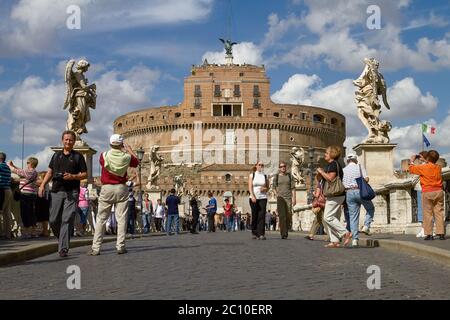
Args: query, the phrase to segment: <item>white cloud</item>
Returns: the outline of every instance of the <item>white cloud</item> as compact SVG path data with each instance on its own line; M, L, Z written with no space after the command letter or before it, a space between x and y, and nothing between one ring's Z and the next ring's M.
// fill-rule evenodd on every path
M432 39L426 37L418 40L411 45L405 44L402 39L402 31L412 27L427 25L438 27L442 27L448 24L444 19L431 13L427 19L417 19L402 27L402 22L405 18L403 8L409 6L410 1L395 2L386 0L378 1L377 5L381 8L382 29L373 31L366 29L366 21L369 16L366 11L369 5L374 4L369 0L342 1L326 0L306 0L307 13L300 19L313 36L310 40L294 46L277 57L268 59L276 66L282 64L289 64L299 67L307 67L324 62L329 68L334 70L355 72L362 68L362 61L364 57L374 57L381 61L381 69L394 71L404 68L411 68L421 71L432 71L443 67L450 68L450 38ZM269 21L269 32L281 20L277 16L270 16ZM281 29L280 33L286 30ZM285 21L290 21L288 17Z
M422 18L413 19L407 27L403 28L403 30L408 30L425 27L446 27L449 23L445 18L437 15L433 12L431 12L428 17L420 17Z
M21 121L26 121L25 138L27 144L46 145L59 145L60 135L65 127L68 112L62 109L65 92L65 84L53 82L47 83L38 77L29 76L22 82L4 91L0 91L0 111L10 113L16 123L12 136L12 142L21 143L22 135ZM151 94L155 84L160 78L160 72L141 65L138 65L125 72L113 70L101 74L98 79L89 79L91 83L95 82L97 86L97 110L91 110L91 121L87 125L89 133L82 137L92 145L104 146L109 136L112 132L112 122L118 116L149 104ZM88 70L87 77L91 76Z
M9 15L0 27L0 52L6 56L16 55L19 53L34 54L48 51L53 45L57 38L66 38L91 32L101 32L125 29L135 27L172 24L198 21L206 18L211 11L213 0L133 0L125 2L117 0L102 0L98 1L90 0L38 0L21 0L13 6ZM69 5L79 5L81 10L81 30L67 30L66 22L69 16L66 12Z
M303 23L300 17L298 17L292 14L285 19L280 19L276 13L269 14L268 21L269 29L265 35L263 43L262 42L261 47L265 48L274 44L285 35L288 31L292 31L292 29L300 27Z
M253 43L251 42L242 42L234 46L233 47L234 64L245 64L259 65L263 63L262 53L262 49ZM202 56L202 60L207 59L209 63L225 64L225 58L226 54L224 50L220 52L207 52Z

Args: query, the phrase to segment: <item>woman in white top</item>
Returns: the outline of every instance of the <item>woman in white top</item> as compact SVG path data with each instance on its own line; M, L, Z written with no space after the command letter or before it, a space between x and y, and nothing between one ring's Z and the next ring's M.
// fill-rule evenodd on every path
M249 175L248 186L250 194L250 198L249 200L252 213L252 220L251 218L253 240L254 239L266 240L265 235L265 218L267 203L267 192L269 187L268 182L268 177L264 173L264 164L259 160L253 169L253 172Z

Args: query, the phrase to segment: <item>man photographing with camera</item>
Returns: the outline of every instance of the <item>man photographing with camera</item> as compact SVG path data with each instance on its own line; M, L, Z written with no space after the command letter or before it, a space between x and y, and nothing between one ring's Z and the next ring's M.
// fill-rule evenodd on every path
M84 157L78 152L73 150L76 139L76 134L72 131L64 131L62 135L63 150L56 152L51 159L48 170L42 183L39 188L39 197L43 197L46 184L52 179L50 218L50 225L54 234L59 240L58 250L60 257L66 257L69 250L70 234L73 225L79 198L80 180L87 179L87 167Z

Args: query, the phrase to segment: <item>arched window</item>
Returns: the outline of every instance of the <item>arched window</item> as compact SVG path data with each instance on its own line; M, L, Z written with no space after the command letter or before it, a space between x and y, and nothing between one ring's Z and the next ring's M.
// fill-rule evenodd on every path
M313 122L319 122L323 123L324 121L324 116L318 114L314 114L313 117Z
M225 177L225 181L227 182L231 182L231 174L226 174Z
M276 113L273 113L273 116L278 118L280 115L278 112L274 112Z
M177 118L181 117L181 113L177 112L176 114L175 112L175 118Z

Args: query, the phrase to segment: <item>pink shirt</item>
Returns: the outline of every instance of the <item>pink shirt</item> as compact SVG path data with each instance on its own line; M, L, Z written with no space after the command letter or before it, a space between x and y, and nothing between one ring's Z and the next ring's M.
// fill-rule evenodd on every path
M89 206L88 192L87 188L83 187L80 187L79 197L79 201L78 206L81 208L88 208Z
M37 194L38 188L36 184L37 177L38 175L36 170L34 169L17 169L15 170L14 170L16 174L20 176L20 185L21 191L22 193L31 194ZM31 181L34 181L31 183L27 184L27 183ZM27 185L23 187L26 183Z

